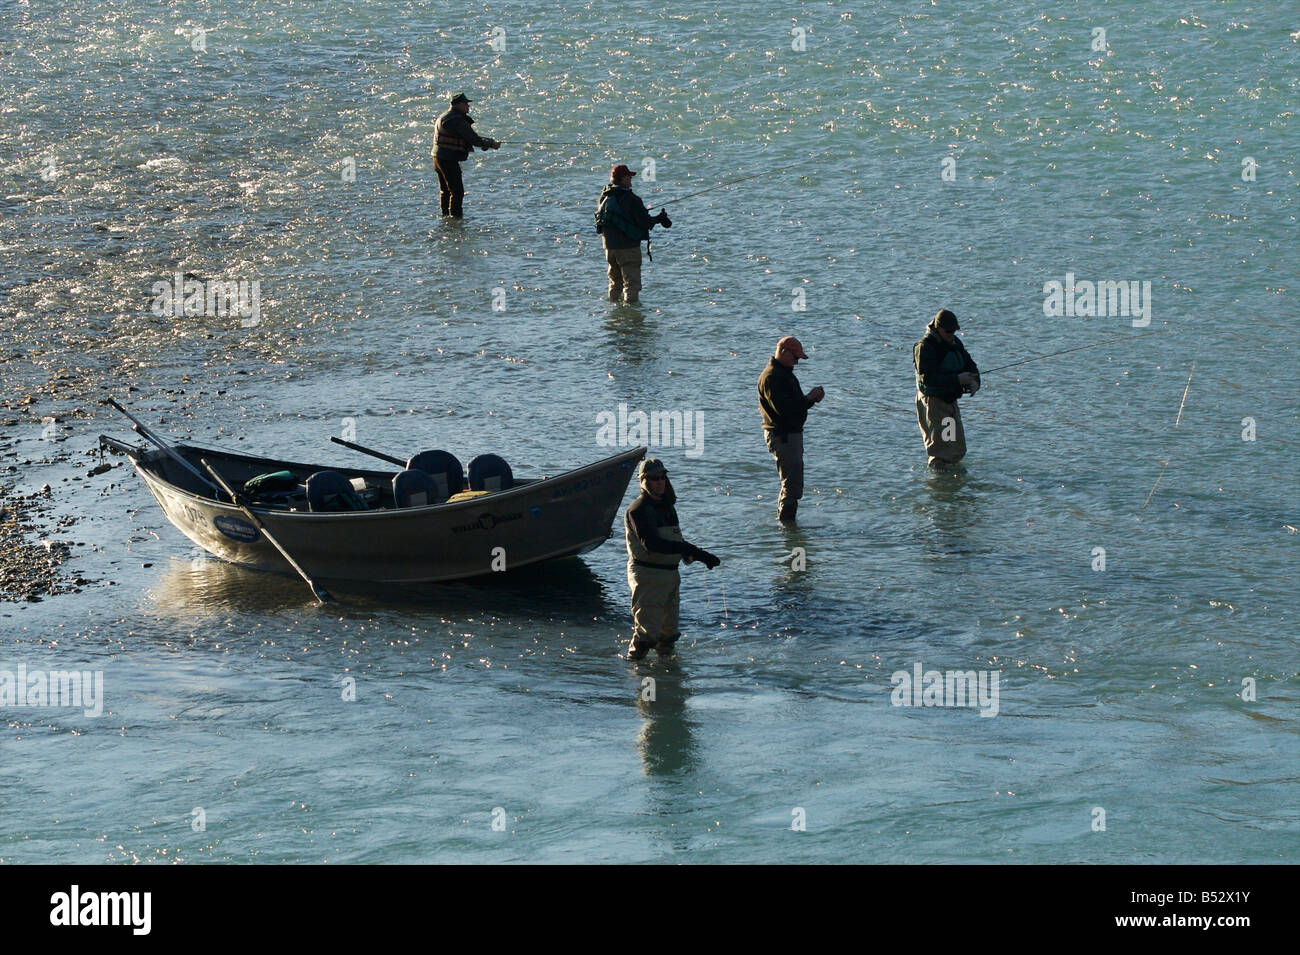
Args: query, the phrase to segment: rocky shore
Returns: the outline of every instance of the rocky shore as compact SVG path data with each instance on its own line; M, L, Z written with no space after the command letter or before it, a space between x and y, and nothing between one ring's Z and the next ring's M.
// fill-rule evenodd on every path
M74 560L77 548L89 546L84 542L71 539L78 516L59 512L57 491L48 482L28 493L22 493L19 484L0 482L0 603L35 602L52 595L80 592L81 588L94 582L77 574L69 562ZM94 460L86 464L78 458L99 457L95 449L78 452L52 439L50 451L38 462L18 454L19 441L10 430L24 423L12 418L0 420L0 453L5 463L0 472L7 478L19 477L34 465L46 469L53 467L65 475L57 480L74 485L108 472L119 465L106 460ZM47 418L44 422L58 427L57 419Z

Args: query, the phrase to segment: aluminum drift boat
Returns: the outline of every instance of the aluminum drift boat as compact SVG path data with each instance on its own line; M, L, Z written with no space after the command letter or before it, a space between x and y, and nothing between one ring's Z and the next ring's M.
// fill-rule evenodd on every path
M176 444L169 449L195 469L190 470L163 451L137 448L101 435L100 446L127 455L172 524L193 542L218 558L258 570L292 572L289 563L237 506L218 498L209 482L201 479L203 459L235 489L256 475L287 470L301 482L317 471L338 470L351 479L363 479L368 496L381 502L376 509L339 512L317 512L253 503L252 509L270 533L310 576L329 580L406 584L463 579L593 550L609 538L613 522L645 446L548 478L515 478L511 488L453 502L402 508L392 507L392 471L337 468L260 458Z

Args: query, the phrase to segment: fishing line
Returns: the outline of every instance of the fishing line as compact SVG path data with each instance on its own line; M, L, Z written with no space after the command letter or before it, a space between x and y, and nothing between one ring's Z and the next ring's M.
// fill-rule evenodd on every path
M979 372L980 376L993 373L1030 362L1056 357L1117 342L1133 340L1133 336L1122 336L1043 355L1039 355L1001 366ZM891 413L911 416L915 414L914 409L900 408L863 396L857 396L861 402ZM1002 416L1011 416L1009 412L995 411L976 405L968 408L967 412L985 413Z
M729 612L727 607L725 583L725 579L719 573L719 579L721 587L721 597L724 608L724 618L729 619ZM709 576L707 572L704 577L704 586L706 594L706 607L711 607L711 589L707 582Z
M1122 336L1045 355L1036 356L980 372L980 375L992 373L1034 361L1041 360L1092 348L1099 347L1103 345L1121 341L1132 340L1132 336Z
M1189 391L1196 364L1196 360L1203 340L1203 336L1198 339L1198 344L1193 359L1184 393L1181 400L1175 425L1175 431L1179 426ZM1145 510L1163 477L1170 463L1167 456L1162 469L1144 503L1141 509ZM1172 436L1169 448L1172 449Z
M814 537L805 536L804 540L808 543L819 543L837 541L856 541L880 544L905 544L909 541L881 538L873 538L854 536ZM747 539L738 541L734 540L727 542L732 546L783 545L783 550L787 550L792 547L805 545L800 543L793 545L789 539ZM792 553L788 553L784 556L792 556ZM801 529L801 533L807 533Z
M717 183L704 189L664 201L655 201L652 205L661 208L669 204L675 203L732 185L769 175L773 175L826 158L831 153L827 152L774 169L766 170L751 175Z

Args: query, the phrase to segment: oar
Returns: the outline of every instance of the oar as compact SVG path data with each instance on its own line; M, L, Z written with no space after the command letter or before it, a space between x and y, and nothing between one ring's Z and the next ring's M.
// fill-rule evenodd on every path
M391 456L339 438L331 436L330 440L335 443L394 464L405 469L406 462Z
M205 458L200 458L201 464L220 485L233 502L278 551L309 586L317 600L322 603L330 602L333 598L326 591L313 581L281 544L275 539L263 523L247 504L243 496L233 491L225 481L211 466Z
M189 463L185 460L172 448L160 439L153 435L151 431L112 398L108 398L103 402L110 405L123 414L133 422L133 430L149 441L157 446L171 458L209 487L215 494L218 488Z

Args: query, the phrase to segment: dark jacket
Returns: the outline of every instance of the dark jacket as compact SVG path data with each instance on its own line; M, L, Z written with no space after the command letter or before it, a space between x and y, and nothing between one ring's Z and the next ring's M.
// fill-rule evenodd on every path
M625 517L625 533L629 559L639 565L675 569L682 556L693 561L697 548L682 540L675 507L675 495L669 484L661 500L656 501L644 490L627 510Z
M792 370L781 364L773 357L758 378L759 407L763 417L763 428L779 434L801 433L807 417L808 410L814 402L805 396Z
M475 121L467 115L452 108L438 118L435 125L435 137L434 154L439 160L460 162L466 160L472 148L488 149L489 140L479 136L471 129Z
M650 215L643 201L629 188L610 183L605 186L601 193L601 200L608 193L613 193L613 200L617 202L624 215L635 224L648 231L656 224ZM640 240L631 237L613 225L607 227L601 232L604 249L622 249L639 247Z
M921 394L935 397L953 404L962 396L962 389L957 376L964 372L978 373L978 369L959 338L954 337L951 344L945 343L934 326L929 326L925 335L914 347L914 368L918 390Z

